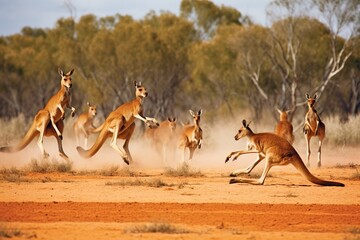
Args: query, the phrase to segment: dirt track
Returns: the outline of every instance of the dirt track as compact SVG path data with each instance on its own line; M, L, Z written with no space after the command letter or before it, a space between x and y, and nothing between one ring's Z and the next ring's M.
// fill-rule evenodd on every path
M250 231L303 231L328 232L330 228L332 232L340 232L350 225L356 226L360 225L360 205L308 205L286 204L227 204L205 203L198 204L172 203L101 203L95 202L87 203L67 202L51 203L27 202L23 203L5 202L0 203L1 221L10 222L114 222L122 223L131 222L159 222L159 221L192 225L205 225L233 227L238 227Z
M343 182L346 187L321 187L308 182L291 166L273 169L263 186L244 184L228 184L229 180L228 173L237 168L246 166L254 160L250 157L237 162L218 163L208 170L200 167L210 163L207 157L194 162L194 169L201 168L202 176L194 177L176 177L164 175L164 169L132 167L133 176L123 175L105 176L100 174L48 173L30 173L17 178L15 174L0 174L0 233L2 228L19 230L21 235L12 239L97 239L101 240L118 239L216 239L323 239L354 240L360 237L360 182L357 177L358 169L345 164L351 163L358 164L360 160L357 149L326 151L328 166L321 169L311 168L311 172L319 178ZM187 229L187 233L169 234L165 233L131 232L133 227L158 223L170 224L178 229ZM75 162L80 169L84 164L105 163L96 160L86 161L79 159ZM168 185L161 187L153 187L146 183L160 180ZM130 182L141 181L141 186L132 186ZM331 167L339 162L346 167ZM261 164L255 175L262 171Z

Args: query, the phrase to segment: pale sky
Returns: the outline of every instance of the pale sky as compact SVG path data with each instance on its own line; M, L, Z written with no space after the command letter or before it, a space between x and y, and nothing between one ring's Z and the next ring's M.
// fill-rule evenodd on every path
M70 12L65 3L69 1L75 10L76 21L82 15L91 13L99 17L112 16L118 13L122 15L130 15L137 19L141 19L153 9L157 14L161 11L168 11L178 15L180 7L181 0L0 0L0 36L4 36L19 33L23 27L28 26L35 28L53 28L57 20L62 17L70 17ZM223 5L235 8L243 14L251 17L254 22L266 26L268 25L266 19L266 7L272 0L212 0L217 5Z

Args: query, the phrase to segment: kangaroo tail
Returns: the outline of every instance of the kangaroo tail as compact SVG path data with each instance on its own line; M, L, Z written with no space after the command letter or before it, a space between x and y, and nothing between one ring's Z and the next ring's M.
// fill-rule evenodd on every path
M80 155L85 158L89 158L96 154L106 140L108 135L108 131L105 129L103 129L98 136L94 144L90 149L86 150L79 146L76 148Z
M311 174L307 168L304 164L300 157L299 156L299 161L292 161L292 163L296 169L300 171L303 176L308 180L313 183L316 184L323 186L337 186L342 187L346 186L342 183L333 181L328 181L320 179Z
M30 128L22 139L18 144L14 146L10 146L0 147L0 152L6 152L10 153L17 152L23 149L32 141L35 136L39 134L40 133L36 130L36 126L35 121L34 121Z
M95 129L91 130L92 133L96 133L100 132L103 128L105 124L105 121L104 123L100 125L100 126Z

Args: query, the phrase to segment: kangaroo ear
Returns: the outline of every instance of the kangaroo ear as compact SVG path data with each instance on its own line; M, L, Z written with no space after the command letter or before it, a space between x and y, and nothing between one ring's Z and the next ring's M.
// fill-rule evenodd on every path
M201 108L198 112L199 117L202 113L202 109Z
M280 114L283 112L278 108L276 108L277 112Z
M90 103L88 102L87 101L87 106L90 107Z
M309 94L306 93L305 95L308 100L310 98Z
M65 75L70 76L73 74L74 70L73 68L71 71L70 71Z
M246 127L247 127L245 118L242 122L243 126Z
M246 127L249 128L249 126L251 122L251 121L248 123L247 123Z
M190 109L189 111L192 117L193 116L194 117L195 116L194 112Z
M172 122L172 120L169 116L167 120L170 122Z
M316 93L313 98L315 100L317 97Z
M176 118L174 116L173 121L174 122L176 122Z
M59 68L58 67L58 71L59 75L63 77L64 75L63 71Z

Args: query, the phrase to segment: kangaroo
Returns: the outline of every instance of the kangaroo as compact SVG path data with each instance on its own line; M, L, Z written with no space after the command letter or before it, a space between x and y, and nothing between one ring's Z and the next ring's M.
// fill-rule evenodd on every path
M44 158L48 157L49 155L45 150L43 146L43 136L54 136L58 142L59 155L68 161L68 156L64 153L62 145L62 134L64 126L63 120L64 118L64 111L63 107L70 107L71 97L69 89L71 88L72 84L71 76L74 70L72 70L68 73L64 74L62 70L58 68L58 72L61 76L61 87L59 91L54 95L50 98L44 109L41 109L35 116L32 125L23 138L16 146L8 146L0 148L0 152L10 152L10 153L19 151L23 149L38 135L38 140L37 144ZM75 108L71 107L73 116L75 112Z
M194 152L196 148L201 148L202 140L203 136L202 135L202 130L200 126L200 117L202 113L202 112L201 108L196 115L192 110L188 110L193 118L194 125L185 125L183 128L179 141L179 148L183 148L183 162L185 162L185 154L186 148L189 148L190 153L189 157L189 161L192 160Z
M165 162L166 160L166 156L168 152L173 153L175 152L176 144L174 141L176 138L176 128L177 130L176 118L171 118L169 117L168 119L160 123L160 124L158 128L147 128L145 132L145 136L150 142L158 153L162 153L162 157Z
M59 121L60 119L64 119L65 113L64 107L67 107L71 109L71 116L74 117L75 113L75 108L71 106L71 96L70 89L72 86L72 81L71 76L75 70L73 69L65 75L59 67L58 72L61 77L61 87L59 91L54 95L52 96L46 105L44 109L45 110L49 112L50 116L50 121L52 125L58 136L62 139L62 135L58 129L55 123Z
M232 152L227 156L225 163L230 160L231 157L234 156L233 161L243 154L253 153L257 153L259 157L255 162L246 169L242 170L236 170L229 175L233 177L243 173L249 173L261 160L265 159L266 161L264 170L260 178L256 180L240 178L236 179L231 179L229 183L248 183L258 185L263 185L267 174L271 167L276 166L282 166L292 164L306 179L315 184L326 186L346 186L342 183L338 182L321 180L310 173L308 169L307 169L299 155L291 144L283 138L273 133L254 133L249 127L250 122L247 124L246 120L243 120L243 125L235 136L236 141L244 137L247 137L252 146L252 150L243 150Z
M77 142L77 145L80 145L80 136L83 135L84 137L84 146L87 150L87 146L88 138L91 132L97 128L93 125L94 116L95 117L97 112L96 110L96 106L92 105L88 102L87 101L88 111L79 115L73 126L74 131Z
M293 128L292 124L288 121L288 115L289 111L282 111L278 109L277 110L280 115L280 119L275 128L275 134L276 134L286 139L291 144L293 144L294 141Z
M310 153L311 155L310 146L310 140L313 136L317 136L319 140L318 157L317 167L321 167L321 150L322 142L325 136L325 124L321 121L319 116L317 112L314 107L316 100L317 95L314 95L314 97L310 97L309 94L306 94L307 101L308 107L308 111L305 116L305 123L303 128L303 132L305 135L306 142L307 146L307 167L310 167Z
M105 121L101 126L94 130L94 132L100 132L93 146L89 149L85 150L78 145L77 149L80 155L85 158L89 158L96 154L103 144L107 138L111 136L110 145L116 152L120 154L124 162L129 165L132 160L127 153L123 151L118 147L116 142L118 138L127 138L129 133L129 128L134 122L135 118L139 119L143 121L150 127L154 124L159 125L155 118L151 118L143 116L143 109L142 105L144 100L144 98L148 96L146 89L141 85L141 82L137 83L135 82L136 91L135 92L136 98L129 102L125 103L109 114Z
M6 146L0 148L0 152L5 152L12 153L20 151L26 147L36 136L42 135L47 137L52 136L56 138L58 145L59 155L68 161L68 156L64 152L61 139L59 137L49 121L50 117L48 112L42 109L35 116L32 124L26 134L18 144L14 146ZM55 124L61 133L63 132L64 126L63 120L61 119ZM38 145L45 158L50 155L43 149L42 142L38 141Z

